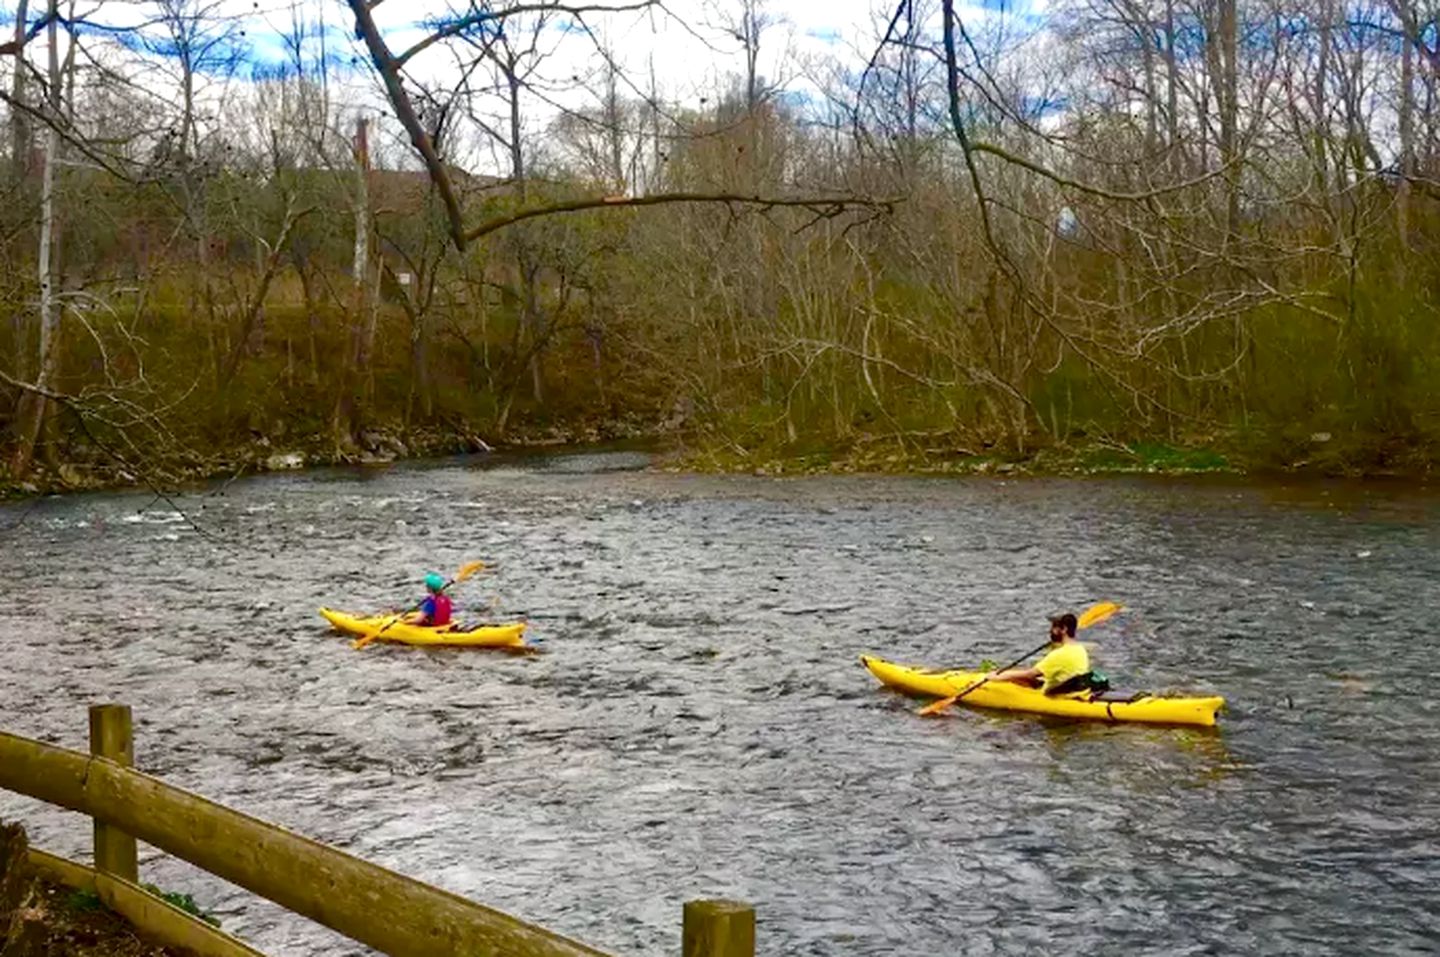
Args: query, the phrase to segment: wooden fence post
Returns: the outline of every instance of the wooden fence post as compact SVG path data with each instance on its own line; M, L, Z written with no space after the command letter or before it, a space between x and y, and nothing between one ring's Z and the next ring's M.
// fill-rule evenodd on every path
M682 957L754 957L756 952L755 911L751 905L736 900L688 900L683 909Z
M129 706L116 704L90 705L89 712L90 751L93 756L107 758L127 768L133 765L132 713ZM138 884L138 862L136 841L134 837L113 826L94 819L94 864L96 871Z

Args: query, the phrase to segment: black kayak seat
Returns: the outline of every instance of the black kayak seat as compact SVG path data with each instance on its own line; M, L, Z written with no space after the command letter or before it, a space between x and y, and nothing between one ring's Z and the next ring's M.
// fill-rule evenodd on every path
M1088 672L1071 677L1053 688L1045 690L1045 694L1050 697L1056 697L1079 694L1089 692L1097 695L1108 691L1110 687L1108 678L1102 674L1093 670Z
M1151 696L1146 692L1127 692L1112 689L1108 677L1099 671L1093 671L1075 676L1046 692L1046 696L1075 696L1089 694L1084 700L1106 703L1129 703Z
M1104 703L1131 703L1153 696L1149 693L1141 691L1134 692L1112 691L1097 694L1089 700Z

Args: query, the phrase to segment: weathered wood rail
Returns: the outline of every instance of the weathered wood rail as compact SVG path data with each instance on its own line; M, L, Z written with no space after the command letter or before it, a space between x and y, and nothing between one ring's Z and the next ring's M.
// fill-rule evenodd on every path
M583 957L604 952L534 924L403 875L211 801L134 770L131 710L122 704L90 707L90 753L83 753L0 732L0 787L92 817L94 824L94 868L38 851L30 852L31 865L58 882L94 890L107 905L161 941L191 948L206 957L255 957L259 952L138 887L137 838L392 957ZM751 906L721 899L685 903L681 933L682 957L754 957L756 916Z

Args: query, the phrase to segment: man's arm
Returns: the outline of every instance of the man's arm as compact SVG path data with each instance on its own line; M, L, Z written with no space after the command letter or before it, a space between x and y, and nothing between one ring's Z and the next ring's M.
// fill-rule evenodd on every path
M1024 669L1014 669L1001 672L995 672L991 673L988 680L993 681L1001 681L1028 685L1043 677L1039 669L1033 667Z

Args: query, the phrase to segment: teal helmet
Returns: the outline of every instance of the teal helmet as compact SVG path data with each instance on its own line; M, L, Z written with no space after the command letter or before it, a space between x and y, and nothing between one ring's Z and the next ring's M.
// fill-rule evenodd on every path
M445 583L443 577L433 572L426 575L424 579L424 583L427 588L432 591L439 591L443 588Z

